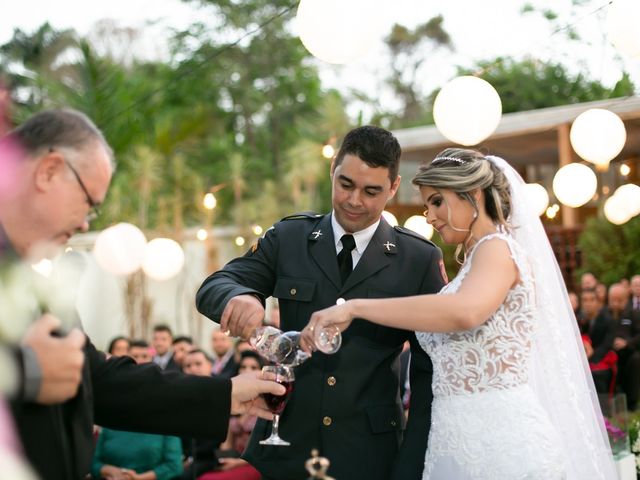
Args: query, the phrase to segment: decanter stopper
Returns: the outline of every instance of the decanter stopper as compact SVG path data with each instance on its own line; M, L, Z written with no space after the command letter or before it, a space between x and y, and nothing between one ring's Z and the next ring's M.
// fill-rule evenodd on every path
M326 473L330 465L330 462L327 458L319 456L319 452L316 448L311 451L311 457L305 463L305 467L311 476L310 476L308 480L316 480L320 479L325 480L336 480L331 477L327 476Z

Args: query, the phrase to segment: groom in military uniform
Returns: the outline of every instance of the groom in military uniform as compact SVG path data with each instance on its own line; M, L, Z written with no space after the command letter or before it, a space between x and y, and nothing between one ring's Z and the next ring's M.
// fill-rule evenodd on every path
M380 216L387 202L394 196L400 183L399 168L400 146L392 133L380 128L365 125L348 132L331 167L333 212L325 215L300 214L287 217L273 226L243 257L235 259L205 280L197 294L197 309L234 335L246 337L264 320L264 300L271 295L279 299L282 330L302 330L314 311L334 305L337 299L396 297L438 292L445 282L440 250L427 240L401 227L393 228ZM339 480L421 479L430 421L432 364L412 332L379 326L357 318L343 336L342 346L335 355L314 353L311 359L297 367L294 390L281 417L280 434L291 446L262 446L258 442L268 436L271 423L259 419L244 456L268 480L298 480L305 477L305 462L314 448L331 461L329 475ZM411 341L411 407L406 429L399 396L399 354L406 339Z

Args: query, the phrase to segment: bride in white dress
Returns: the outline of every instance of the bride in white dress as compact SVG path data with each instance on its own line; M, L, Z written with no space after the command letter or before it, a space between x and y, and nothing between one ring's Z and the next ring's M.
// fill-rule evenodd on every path
M464 260L457 276L437 294L393 299L355 299L313 314L305 331L305 338L315 329L333 323L345 330L355 317L381 324L413 330L434 363L432 417L423 480L469 480L526 479L613 480L617 478L597 398L564 283L540 220L529 208L523 180L504 160L465 149L445 149L430 164L422 166L413 181L420 189L428 222L438 231L444 242L464 248Z

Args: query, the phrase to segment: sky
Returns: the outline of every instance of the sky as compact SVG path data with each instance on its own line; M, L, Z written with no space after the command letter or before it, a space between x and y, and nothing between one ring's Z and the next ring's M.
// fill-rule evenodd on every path
M630 72L636 84L640 86L640 61L631 61L620 56L607 40L604 28L607 0L586 1L576 8L570 0L529 0L537 9L550 8L559 14L559 21L553 25L536 13L523 15L521 9L526 0L368 0L372 7L366 14L382 15L389 31L394 22L413 27L438 14L444 15L444 26L451 36L455 47L455 52L430 53L421 72L423 92L428 93L454 76L456 65L471 66L475 61L503 56L521 57L528 54L539 58L559 61L576 71L586 71L590 77L612 86L620 77L623 65ZM195 20L205 21L208 14L178 0L112 0L108 1L66 0L0 0L0 7L5 6L0 17L0 44L9 40L15 27L31 32L47 20L56 28L74 28L81 34L90 34L98 20L112 19L121 27L145 28L145 35L135 43L136 49L149 57L162 57L166 52L167 30L185 27ZM386 50L380 37L367 55L347 65L334 66L318 61L324 86L337 88L344 93L354 88L381 99L382 104L393 107L395 100L384 88ZM562 33L552 34L554 28L572 23L582 38L580 42L568 43Z

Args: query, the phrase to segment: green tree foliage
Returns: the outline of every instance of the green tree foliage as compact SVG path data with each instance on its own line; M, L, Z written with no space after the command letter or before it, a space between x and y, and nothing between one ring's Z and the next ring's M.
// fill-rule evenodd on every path
M585 102L623 96L632 95L634 91L634 86L626 72L613 88L609 88L581 73L573 75L561 63L545 62L531 58L517 60L507 57L499 57L493 60L479 62L470 69L461 69L458 74L465 75L479 72L479 76L493 85L501 97L503 113L532 110L540 108Z
M591 218L587 220L584 231L581 235L578 243L582 257L582 268L577 272L578 276L585 272L592 272L599 280L608 285L616 282L623 278L629 278L633 275L640 273L640 257L638 253L640 249L640 216L636 216L626 223L620 226L613 225L604 218Z
M16 124L38 109L68 105L86 112L104 132L116 155L118 167L98 228L116 221L130 221L148 229L175 230L201 223L204 217L201 204L204 193L213 185L219 185L216 222L266 225L295 208L303 210L326 208L328 162L319 156L323 142L343 135L349 127L341 97L334 92L322 92L316 69L298 38L291 34L288 25L295 12L293 2L253 0L243 2L228 1L202 2L202 21L175 35L171 43L171 57L162 62L137 60L129 55L118 55L117 44L98 35L118 35L114 26L94 31L90 42L71 31L57 31L46 24L31 35L17 29L12 40L0 47L0 75L13 91ZM111 45L110 52L99 54L94 45ZM299 194L291 200L291 188ZM136 33L127 31L125 37Z
M401 104L399 111L390 112L379 106L375 98L369 98L361 92L354 92L355 98L374 106L377 110L370 122L383 125L389 128L402 128L433 123L428 100L421 91L421 79L419 75L424 64L428 62L434 52L443 49L454 50L453 43L444 26L444 18L441 14L412 29L396 23L384 40L390 56L389 66L391 72L385 81Z

